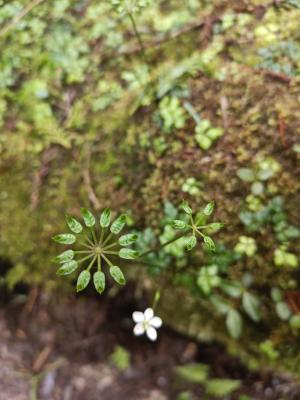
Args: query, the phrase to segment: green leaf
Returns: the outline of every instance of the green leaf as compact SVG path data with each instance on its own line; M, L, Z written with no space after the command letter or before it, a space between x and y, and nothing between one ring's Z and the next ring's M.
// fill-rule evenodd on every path
M81 213L84 220L84 222L87 227L91 227L95 225L95 218L91 212L85 208L81 208Z
M65 251L56 257L55 257L53 261L56 263L64 263L70 261L74 258L74 251L70 249Z
M223 399L241 386L241 382L238 380L224 379L220 379L217 378L213 379L209 379L206 384L206 388L207 394L212 395L210 396L222 397Z
M110 274L115 281L119 284L121 285L125 285L126 281L124 276L121 270L118 266L113 266L111 267L110 268Z
M208 225L208 228L214 231L217 231L223 227L224 227L224 223L216 222L214 223L212 223Z
M77 281L77 283L76 288L77 292L84 290L88 285L90 281L91 277L90 271L84 270L79 274Z
M234 298L238 298L241 296L242 292L242 287L239 282L235 282L222 280L221 287L222 290L228 295Z
M214 251L215 249L215 245L212 239L208 236L204 236L203 240L204 242L205 248L210 251Z
M105 228L109 226L111 217L111 210L109 208L105 208L102 213L100 217L100 226L103 228Z
M197 240L195 236L190 236L187 241L186 244L186 249L189 251L193 249L196 245L197 244Z
M246 182L253 182L255 178L254 172L251 169L247 168L240 168L237 172L237 176L242 180Z
M75 235L71 234L61 234L54 236L52 239L56 242L62 244L71 244L75 243L76 239Z
M75 233L79 233L82 232L83 228L81 224L74 218L70 216L67 215L66 218L67 224L70 230Z
M289 322L290 326L294 329L300 329L300 315L293 315L290 320Z
M212 295L209 300L213 305L217 311L221 314L225 315L229 312L230 308L230 305L220 296L216 295Z
M176 368L176 373L189 382L201 384L206 382L208 377L209 370L209 366L205 364L199 363L195 364L190 364L182 366Z
M230 310L227 315L226 321L226 325L229 333L232 338L237 339L240 337L242 330L242 320L240 315L239 312L234 309L230 309Z
M122 230L126 224L126 215L124 214L122 214L113 222L110 228L110 230L113 234L118 235Z
M124 248L122 248L119 252L119 257L120 257L124 259L135 259L139 256L139 252L132 249Z
M127 234L122 236L121 236L118 241L121 246L127 246L133 244L138 239L138 235L136 234Z
M272 299L274 302L278 302L282 300L283 298L282 292L279 288L275 287L274 286L271 290L271 295Z
M67 275L73 273L78 267L78 263L74 259L63 264L57 271L57 275Z
M105 276L103 272L99 271L96 271L93 276L93 280L95 288L99 294L103 294L102 293L105 289Z
M204 215L209 216L213 213L214 209L214 202L211 202L207 204L203 210Z
M243 307L245 311L248 315L253 321L257 322L261 319L259 309L259 300L252 294L248 292L244 292L242 300Z
M187 226L186 222L185 222L181 220L173 220L172 223L172 227L176 229L185 229Z
M251 187L251 191L253 195L257 196L261 195L264 191L264 186L261 182L257 181L256 181L252 183Z
M183 209L183 211L189 215L190 215L192 214L192 210L188 203L186 201L182 201L181 205L180 206L181 209Z
M279 318L283 320L287 320L289 319L291 315L291 311L287 303L283 301L279 301L281 302L277 302L275 306L276 312Z

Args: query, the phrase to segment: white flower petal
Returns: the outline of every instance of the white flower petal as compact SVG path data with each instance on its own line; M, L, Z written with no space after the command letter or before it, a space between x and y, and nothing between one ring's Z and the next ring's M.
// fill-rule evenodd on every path
M143 324L141 323L137 323L134 328L133 331L135 336L139 336L145 333L145 328Z
M155 328L151 326L149 326L146 331L146 334L148 338L152 341L156 341L157 337L157 333Z
M154 312L152 308L147 308L144 313L144 316L145 320L149 321L154 315Z
M134 311L132 315L133 321L137 323L142 322L145 320L144 313L139 311Z
M162 325L162 319L160 317L154 316L149 322L151 326L155 327L156 328L160 328Z

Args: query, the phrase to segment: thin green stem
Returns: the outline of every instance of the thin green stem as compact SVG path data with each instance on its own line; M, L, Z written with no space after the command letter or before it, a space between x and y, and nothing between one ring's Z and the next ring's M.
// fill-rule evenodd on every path
M90 254L90 255L83 258L77 261L77 263L80 263L92 257L93 257L94 254Z
M118 255L118 252L114 251L105 251L102 253L113 255Z
M97 244L97 239L95 233L93 229L91 229L92 236L95 244Z
M204 238L206 235L205 235L200 231L196 228L196 232L202 237Z
M89 265L86 269L87 271L91 271L89 270L91 269L93 265L95 260L96 260L97 256L96 254L91 261Z
M143 253L140 254L138 258L144 257L144 256L156 251L157 251L166 246L178 240L183 237L187 234L187 231L184 232L178 235L166 242L162 244L160 244L148 250Z
M97 263L98 271L101 271L101 258L99 253L97 256Z
M102 250L105 251L110 248L114 247L114 246L118 245L118 242L115 242L105 247L102 247Z
M109 259L102 253L101 255L103 258L111 268L113 265Z
M84 250L82 251L74 251L74 254L81 254L90 253L92 252L88 250Z
M109 241L113 235L111 232L106 238L102 244L102 247L106 245L105 244L109 242Z
M86 233L83 233L83 235L88 242L93 248L96 243L93 243L90 239Z
M94 246L87 245L86 243L82 242L77 242L82 246L83 246L92 250L94 247Z
M131 22L135 35L139 43L143 57L145 60L146 62L146 57L144 45L141 37L137 29L136 23L133 14L129 13L128 13L129 18Z
M102 246L103 244L103 240L104 236L105 228L101 228L101 231L99 241L99 246Z

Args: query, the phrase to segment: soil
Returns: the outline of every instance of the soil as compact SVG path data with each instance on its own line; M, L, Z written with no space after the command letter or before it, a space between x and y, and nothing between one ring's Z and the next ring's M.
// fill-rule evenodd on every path
M158 342L151 343L144 337L133 337L131 314L135 309L144 309L145 304L136 304L132 297L133 288L128 288L112 298L87 296L50 299L37 289L32 289L24 302L22 296L15 296L0 309L0 400L121 400L177 400L182 392L189 391L191 395L190 399L205 399L203 386L187 383L175 373L175 368L180 365L200 362L210 365L211 377L242 380L242 387L227 399L238 400L243 399L242 394L247 395L246 399L269 400L300 399L299 385L288 377L276 376L270 372L252 373L236 359L229 356L221 345L217 343L203 344L179 335L165 326L160 329ZM131 366L124 371L120 371L112 362L110 357L117 344L123 346L131 354Z

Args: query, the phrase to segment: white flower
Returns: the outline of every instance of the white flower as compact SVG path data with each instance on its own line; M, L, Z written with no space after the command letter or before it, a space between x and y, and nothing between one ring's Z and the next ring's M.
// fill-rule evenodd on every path
M157 333L156 329L161 327L162 325L162 321L160 317L154 316L154 312L152 308L148 308L143 312L137 311L133 312L132 317L133 319L136 324L133 330L135 336L136 335L137 336L142 335L146 333L147 337L152 341L155 341L157 338Z

